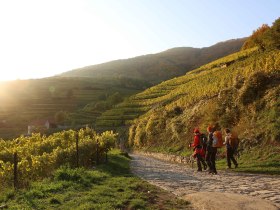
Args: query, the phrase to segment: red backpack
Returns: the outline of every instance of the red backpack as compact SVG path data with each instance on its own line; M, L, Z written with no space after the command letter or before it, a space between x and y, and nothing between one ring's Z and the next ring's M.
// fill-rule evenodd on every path
M239 143L239 139L236 133L232 133L230 136L229 141L229 143L231 147L233 150L234 151L236 151L238 149Z
M220 131L215 131L213 134L213 142L212 147L221 148L223 145L222 132Z

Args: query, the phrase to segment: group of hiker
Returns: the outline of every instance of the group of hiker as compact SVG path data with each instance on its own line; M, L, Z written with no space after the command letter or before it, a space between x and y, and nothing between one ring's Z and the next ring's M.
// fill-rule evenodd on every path
M231 166L231 160L237 169L238 164L234 156L234 154L236 151L239 143L237 135L231 132L231 130L227 128L224 130L225 134L225 138L224 141L222 137L222 133L223 132L212 126L207 127L208 136L200 132L198 128L194 128L194 140L192 144L189 144L189 147L193 147L194 149L193 157L197 159L197 171L202 171L202 165L204 170L208 170L209 174L217 174L216 165L216 161L217 149L226 146L227 165L230 170Z

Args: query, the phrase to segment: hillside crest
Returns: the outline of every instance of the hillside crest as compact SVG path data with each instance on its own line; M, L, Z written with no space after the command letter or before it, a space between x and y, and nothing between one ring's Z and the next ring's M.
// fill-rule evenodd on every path
M151 54L139 56L133 58L117 60L72 70L58 75L62 77L82 77L105 78L119 78L124 77L138 79L147 81L153 84L179 76L183 75L187 72L220 57L239 51L245 41L245 37L241 39L236 39L218 43L212 46L203 48L182 47L174 48L155 54Z

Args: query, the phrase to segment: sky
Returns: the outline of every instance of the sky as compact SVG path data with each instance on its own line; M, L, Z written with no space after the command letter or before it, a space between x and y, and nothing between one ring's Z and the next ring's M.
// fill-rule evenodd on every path
M249 36L256 29L265 23L271 25L280 15L280 0L228 0L224 1L218 0L23 0L0 0L0 69L1 73L0 80L8 80L38 78L56 75L77 68L107 62L113 60L129 58L141 55L156 53L175 47L207 47L221 41Z

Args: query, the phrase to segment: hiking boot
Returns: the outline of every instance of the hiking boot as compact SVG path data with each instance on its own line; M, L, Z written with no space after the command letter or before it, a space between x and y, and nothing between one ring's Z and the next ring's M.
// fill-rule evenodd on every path
M202 172L202 169L198 169L197 172Z
M207 165L202 166L204 167L204 170L207 170Z
M228 166L227 169L232 169L231 166Z

